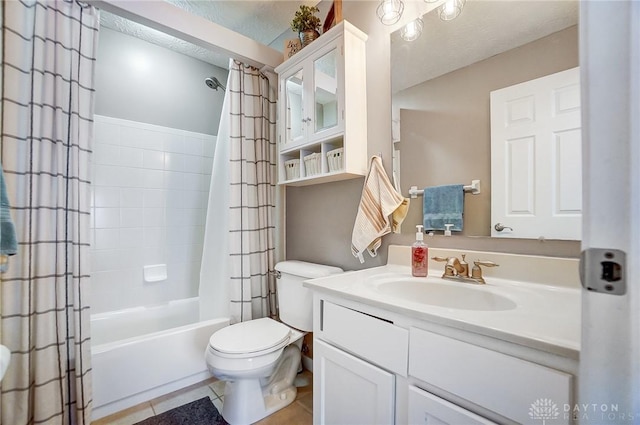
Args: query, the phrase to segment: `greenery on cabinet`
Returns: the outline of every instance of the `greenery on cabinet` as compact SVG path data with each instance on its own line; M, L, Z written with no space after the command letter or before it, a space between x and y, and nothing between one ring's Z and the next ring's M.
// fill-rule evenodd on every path
M299 10L295 12L295 15L291 23L291 29L299 34L301 42L303 48L312 41L320 36L319 29L322 21L314 14L320 11L316 6L311 6L301 5Z

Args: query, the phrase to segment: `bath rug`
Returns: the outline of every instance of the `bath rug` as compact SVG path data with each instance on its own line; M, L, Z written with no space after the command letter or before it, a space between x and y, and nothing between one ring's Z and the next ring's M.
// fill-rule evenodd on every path
M208 397L203 398L178 407L153 417L148 418L134 425L229 425L227 423Z

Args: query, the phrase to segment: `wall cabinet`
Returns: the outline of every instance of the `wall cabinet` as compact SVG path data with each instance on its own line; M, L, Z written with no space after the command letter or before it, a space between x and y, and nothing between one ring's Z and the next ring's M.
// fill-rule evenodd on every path
M280 184L303 185L363 176L367 170L367 147L366 68L365 43L368 36L344 20L275 69L279 77L278 139L279 163L278 180Z

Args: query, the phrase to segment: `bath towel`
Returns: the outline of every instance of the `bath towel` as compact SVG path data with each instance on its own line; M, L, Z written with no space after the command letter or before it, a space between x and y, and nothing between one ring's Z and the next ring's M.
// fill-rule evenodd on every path
M463 227L464 191L463 185L449 185L430 187L424 189L423 209L424 219L424 230L445 230L445 224L454 224L451 230L458 231L462 231Z
M4 257L0 261L0 272L6 271L7 267L7 261L6 256L17 254L17 241L15 227L10 214L10 208L2 166L0 163L0 257Z
M373 258L377 255L377 250L381 244L381 237L391 232L397 232L408 211L409 201L396 191L389 179L384 169L381 158L377 156L372 156L367 176L365 180L352 234L352 252L363 264L364 260L363 253L366 249Z

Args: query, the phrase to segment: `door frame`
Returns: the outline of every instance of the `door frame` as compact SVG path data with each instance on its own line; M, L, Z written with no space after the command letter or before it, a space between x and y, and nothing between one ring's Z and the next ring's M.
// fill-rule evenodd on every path
M626 295L614 295L582 291L582 332L578 397L579 423L617 423L637 421L640 413L640 302L640 119L640 5L639 1L582 1L580 11L580 61L582 86L583 162L583 227L582 251L592 248L618 249L626 253L626 267L623 271L627 284ZM612 411L614 406L618 409L613 418L603 417L603 408ZM635 419L624 418L620 415L634 415Z

